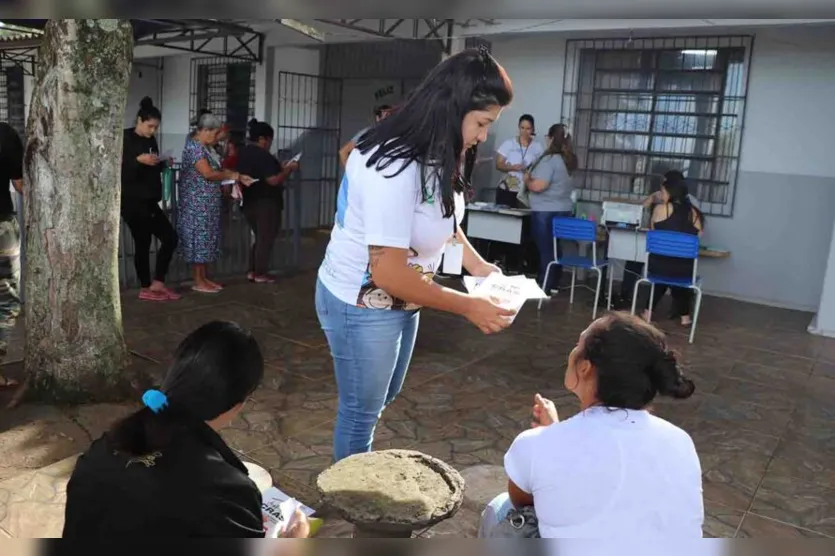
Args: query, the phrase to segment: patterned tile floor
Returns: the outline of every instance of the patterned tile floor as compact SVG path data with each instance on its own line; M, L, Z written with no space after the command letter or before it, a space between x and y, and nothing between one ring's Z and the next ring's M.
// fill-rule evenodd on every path
M705 534L718 537L835 537L835 342L805 333L811 315L707 297L695 343L692 347L674 322L661 322L698 385L696 397L684 403L658 403L659 414L690 431L702 459L707 516ZM376 437L376 448L413 448L444 459L460 469L481 464L501 465L502 457L515 435L526 426L532 397L537 391L555 400L564 418L578 411L575 401L561 386L565 359L591 314L587 299L582 295L572 308L563 297L550 302L539 315L534 305L525 307L510 332L487 338L462 320L430 312L424 313L414 360L402 395L384 415ZM314 274L304 273L273 286L235 285L213 298L189 295L177 304L150 305L127 299L124 304L126 336L140 363L161 374L179 340L198 325L214 319L230 319L254 330L267 357L267 378L242 415L223 435L242 456L269 469L278 485L307 503L316 506L315 477L331 463L331 434L336 404L331 361L313 309ZM59 534L64 482L75 455L116 416L130 406L98 406L71 410L31 406L0 414L0 535L42 536ZM478 520L477 512L467 509L452 520L421 534L430 537L473 536ZM346 524L330 519L322 535L343 537L351 532Z

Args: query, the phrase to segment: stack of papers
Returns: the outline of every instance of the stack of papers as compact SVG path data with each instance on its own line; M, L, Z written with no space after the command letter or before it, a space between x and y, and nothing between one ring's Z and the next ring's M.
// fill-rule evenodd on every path
M301 510L308 518L314 514L314 510L305 506L282 491L277 488L272 487L263 494L262 507L262 511L264 518L266 538L277 538L281 536L282 532L292 526L294 515L297 510Z
M527 300L548 299L547 295L539 286L535 280L527 278L523 275L515 276L505 276L499 273L494 273L485 278L478 278L470 276L464 277L464 283L468 292L473 295L495 299L501 307L514 310L518 312Z

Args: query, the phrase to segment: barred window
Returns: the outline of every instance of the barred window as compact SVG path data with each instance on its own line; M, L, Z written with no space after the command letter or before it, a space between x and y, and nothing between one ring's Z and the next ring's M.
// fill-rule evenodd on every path
M673 169L682 170L691 185L690 193L698 199L705 213L722 216L732 216L747 92L748 69L752 38L748 36L735 37L667 38L601 40L572 40L568 42L562 113L573 135L580 166L576 181L583 200L598 201L613 197L639 200L659 188L664 173Z
M190 111L190 121L194 120L201 109L208 109L227 123L233 132L245 133L248 122L254 115L255 95L255 67L252 63L224 58L199 58L192 60Z

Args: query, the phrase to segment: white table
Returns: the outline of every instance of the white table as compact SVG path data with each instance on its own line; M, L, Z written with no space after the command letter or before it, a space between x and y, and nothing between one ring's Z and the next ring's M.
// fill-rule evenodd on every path
M523 219L530 214L531 210L521 209L500 208L496 205L484 204L472 204L467 206L468 217L466 234L468 238L495 241L518 245L522 244Z

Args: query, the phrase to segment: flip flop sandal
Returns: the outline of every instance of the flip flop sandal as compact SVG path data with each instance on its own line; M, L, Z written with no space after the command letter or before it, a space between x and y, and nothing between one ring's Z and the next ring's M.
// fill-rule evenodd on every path
M214 289L212 288L208 288L195 286L191 288L191 290L197 293L206 294L216 294L220 293L221 290Z

